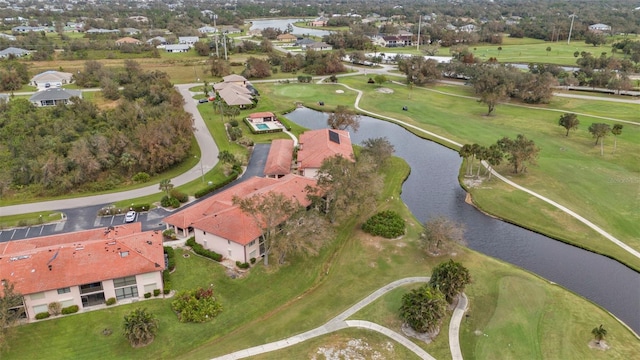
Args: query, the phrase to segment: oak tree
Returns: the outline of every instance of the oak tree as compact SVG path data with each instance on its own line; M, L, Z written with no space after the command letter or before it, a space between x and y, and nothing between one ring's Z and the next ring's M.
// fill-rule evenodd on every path
M566 130L566 135L564 136L568 136L570 130L575 130L577 129L580 122L575 113L566 113L562 115L561 114L559 121L559 125L565 128Z
M527 139L525 135L519 134L514 140L507 137L504 137L497 142L498 147L506 154L508 161L514 167L514 173L522 173L526 171L526 163L535 164L537 158L540 150L535 144L533 140Z
M351 128L354 132L358 131L360 124L359 116L353 111L347 107L342 105L338 105L335 110L335 111L330 114L327 120L327 124L331 129L344 130Z

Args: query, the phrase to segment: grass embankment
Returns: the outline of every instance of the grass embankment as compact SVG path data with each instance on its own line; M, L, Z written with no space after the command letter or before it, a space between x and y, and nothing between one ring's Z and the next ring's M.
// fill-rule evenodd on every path
M212 285L225 310L213 321L203 324L180 324L170 309L170 300L153 300L70 316L18 327L10 340L11 350L1 355L12 359L89 358L97 354L106 359L145 359L152 358L205 359L287 337L319 326L383 285L403 277L429 275L433 266L447 258L426 257L416 242L421 227L399 198L400 186L410 169L401 159L394 159L386 168L385 191L378 210L389 209L397 211L408 221L407 234L401 240L387 240L370 236L359 230L359 225L367 216L347 221L339 226L337 236L314 258L292 258L291 263L276 271L257 265L243 278L231 280L220 265L194 255L184 259L182 250L176 251L177 269L172 276L172 282L178 290ZM494 358L496 353L515 358L530 358L532 354L542 354L547 358L631 358L640 351L640 342L625 328L606 312L583 299L524 271L469 250L459 249L455 259L469 268L474 280L467 290L470 301L470 316L462 323L462 341L465 358ZM124 314L138 307L145 307L160 319L159 334L149 347L132 349L120 333ZM317 352L319 346L336 346L351 338L365 338L376 351L385 352L386 340L373 333L361 330L346 330L269 355L263 358L304 358ZM398 289L352 318L375 320L393 328L398 323L393 314L402 292ZM605 352L589 349L590 329L602 323L609 332L607 340L612 348ZM449 358L446 324L434 343L422 346L437 358ZM394 344L399 358L408 358L405 350ZM114 330L111 336L101 335L105 327ZM474 335L476 330L486 333L489 337ZM506 349L506 337L513 345ZM532 301L522 301L529 293Z
M472 99L458 95L472 96L471 90L453 86L440 86L410 89L389 83L384 85L394 90L394 94L384 94L374 90L379 86L366 84L366 77L356 76L339 80L365 92L360 104L362 108L401 120L461 143L477 143L487 146L504 136L514 137L518 134L524 134L541 148L538 164L529 166L527 175L514 175L507 163L496 168L517 182L572 209L635 248L640 250L640 242L636 235L640 232L640 214L637 210L637 185L640 181L640 127L627 123L617 141L617 151L613 153L613 136L605 139L605 155L601 156L586 128L593 122L615 123L594 116L578 115L581 122L580 129L566 138L564 129L556 124L563 111L569 111L634 121L635 105L570 99L554 99L550 105L531 106L512 104L499 105L494 115L487 117L485 106ZM615 258L638 270L640 261L582 224L539 200L511 188L495 180L470 190L477 204L489 212L513 222L571 243ZM285 100L295 93L303 95L303 89L293 85L275 87L271 96ZM336 87L326 86L326 101L332 101ZM401 111L402 105L408 105L409 111Z

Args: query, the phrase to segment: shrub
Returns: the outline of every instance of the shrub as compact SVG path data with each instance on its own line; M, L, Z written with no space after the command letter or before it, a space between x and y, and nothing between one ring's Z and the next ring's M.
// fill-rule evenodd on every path
M177 199L180 203L184 203L188 201L188 195L179 190L174 188L174 189L171 190L170 195L173 198Z
M168 290L170 291L171 290L170 271L167 269L162 272L163 283L163 287L165 291Z
M175 229L166 229L168 230L164 230L163 233L164 238L171 240L176 240L177 238L177 236L174 230ZM165 252L166 254L166 251Z
M234 119L234 120L229 121L229 125L232 127L237 127L239 126L239 122L238 121Z
M370 218L363 224L362 229L366 232L376 236L381 236L387 238L395 238L405 234L405 222L399 214L393 211L386 210L388 211L383 211L376 214Z
M164 252L167 256L168 264L168 270L171 271L175 268L175 251L172 247L168 246L164 246Z
M222 306L216 299L211 288L206 289L200 288L196 288L198 289L182 291L176 294L176 298L171 304L173 310L178 314L178 318L180 322L197 322L199 323L211 320L222 311Z
M61 303L59 302L53 302L48 304L48 309L50 314L54 316L60 315L62 307Z
M151 297L153 295L149 292L148 292L144 294L144 298L147 299Z
M176 198L165 195L161 200L161 206L165 207L169 207L176 208L180 207L180 201L177 199Z
M196 254L212 259L218 262L222 261L222 255L210 250L206 249L200 244L196 242L194 237L190 237L186 242L186 245L191 247Z
M254 144L254 143L253 139L246 137L240 137L236 142L240 145L247 147L253 146ZM280 132L283 130L281 129L276 129L278 130L273 132Z
M114 305L116 302L116 298L112 297L106 300L106 305L109 306Z
M163 290L163 294L166 295L168 295L170 293L171 289L167 288L164 288Z
M62 308L61 312L64 316L65 315L76 313L80 310L79 309L78 305L73 305L68 307Z
M257 263L256 262L256 258L254 257L253 257L250 259L250 263L253 264Z
M38 320L40 320L45 319L50 317L50 316L49 312L42 312L37 314L36 314L35 318Z
M141 203L139 204L134 204L129 208L132 210L138 212L148 211L150 208L150 204L148 203Z
M245 263L239 262L241 261L236 261L236 266L242 269L248 269L250 267L249 263L243 262Z
M159 296L161 292L160 289L154 289L153 292L153 296L155 297Z
M132 180L137 183L144 183L149 181L150 177L150 175L144 172L139 172L132 177Z
M231 141L235 141L240 138L242 137L242 129L238 127L231 127L228 131L229 137Z
M195 194L195 197L198 198L202 197L228 184L237 179L239 173L233 172L229 177L222 182L217 184L213 184L202 189L197 191Z

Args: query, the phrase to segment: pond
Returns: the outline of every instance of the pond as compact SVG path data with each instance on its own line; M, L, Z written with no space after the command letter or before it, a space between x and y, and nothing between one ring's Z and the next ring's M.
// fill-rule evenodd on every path
M326 30L315 29L305 28L301 28L294 25L295 22L306 21L313 20L311 19L287 18L289 19L269 19L261 20L259 19L249 20L252 24L250 30L256 29L260 30L271 27L283 30L283 31L287 29L287 25L290 24L293 26L293 34L300 36L316 36L320 37L331 34Z
M485 215L464 201L466 193L459 185L457 179L462 160L456 152L433 142L419 138L398 125L361 115L359 132L351 133L353 143L358 144L366 139L385 136L395 147L395 155L403 158L411 167L411 174L403 185L402 199L420 222L439 216L445 216L455 221L464 223L467 229L466 236L470 248L526 269L577 293L607 309L636 331L640 333L640 274L614 260L561 242L503 221ZM305 128L317 129L326 127L327 114L305 108L299 108L285 116Z

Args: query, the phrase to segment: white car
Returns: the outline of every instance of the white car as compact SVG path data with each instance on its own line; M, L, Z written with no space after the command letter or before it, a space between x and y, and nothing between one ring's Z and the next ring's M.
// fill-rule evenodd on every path
M135 221L137 213L134 211L128 211L125 215L125 223L130 223Z

